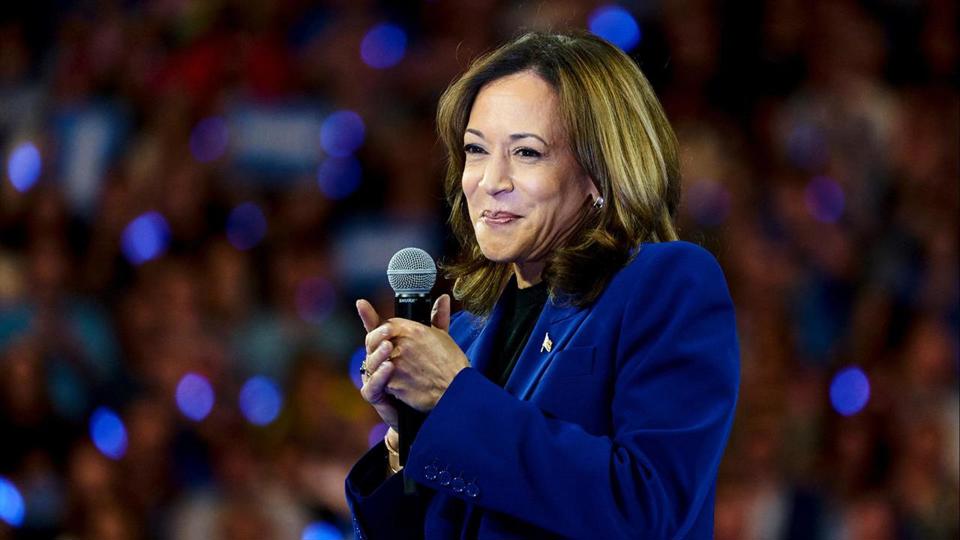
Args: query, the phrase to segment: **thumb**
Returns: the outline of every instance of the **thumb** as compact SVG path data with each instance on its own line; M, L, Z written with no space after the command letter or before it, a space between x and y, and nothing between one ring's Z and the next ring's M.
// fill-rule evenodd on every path
M370 332L380 324L380 317L370 302L364 299L359 299L356 303L357 310L366 332Z
M432 309L431 320L431 324L435 327L442 330L447 331L449 330L450 320L450 296L447 294L443 294L436 300Z

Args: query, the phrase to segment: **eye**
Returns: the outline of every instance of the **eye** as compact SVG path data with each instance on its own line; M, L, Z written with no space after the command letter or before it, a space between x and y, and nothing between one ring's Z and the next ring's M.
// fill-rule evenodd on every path
M542 156L542 153L538 151L531 148L525 147L521 147L514 150L514 155L525 158L538 158Z
M464 147L465 154L481 154L486 153L484 149L478 145L474 144L466 144Z

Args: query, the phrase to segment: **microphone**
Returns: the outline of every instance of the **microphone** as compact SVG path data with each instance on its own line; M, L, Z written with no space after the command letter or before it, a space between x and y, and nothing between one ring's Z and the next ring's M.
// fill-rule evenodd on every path
M387 272L388 281L395 294L395 317L403 318L429 326L431 322L431 312L432 304L430 293L435 283L437 270L434 261L428 253L419 248L409 247L396 252L389 262ZM397 400L399 447L399 464L405 466L413 440L426 416L408 405ZM416 483L404 474L404 493L413 495L416 491Z

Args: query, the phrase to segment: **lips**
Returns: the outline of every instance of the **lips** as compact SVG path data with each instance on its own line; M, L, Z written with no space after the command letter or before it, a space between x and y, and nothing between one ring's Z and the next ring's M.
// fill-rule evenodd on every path
M494 225L501 224L508 224L522 217L516 214L504 211L492 211L486 210L481 213L480 220L485 223Z

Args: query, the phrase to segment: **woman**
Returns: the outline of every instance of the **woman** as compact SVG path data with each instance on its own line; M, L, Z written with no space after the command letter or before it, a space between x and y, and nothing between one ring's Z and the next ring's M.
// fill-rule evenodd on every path
M383 322L367 300L356 303L367 333L362 395L391 427L385 440L365 455L347 477L347 493L362 538L711 538L716 474L732 419L738 383L738 349L731 301L717 262L703 249L677 240L673 219L679 200L677 142L653 91L635 64L617 48L591 34L553 35L535 33L521 37L478 60L441 98L437 124L449 158L446 185L453 229L462 246L461 260L447 268L466 310L451 317L447 294L436 300L431 327L398 318ZM429 414L413 442L405 468L398 475L396 399ZM403 496L404 474L421 486L417 496Z

